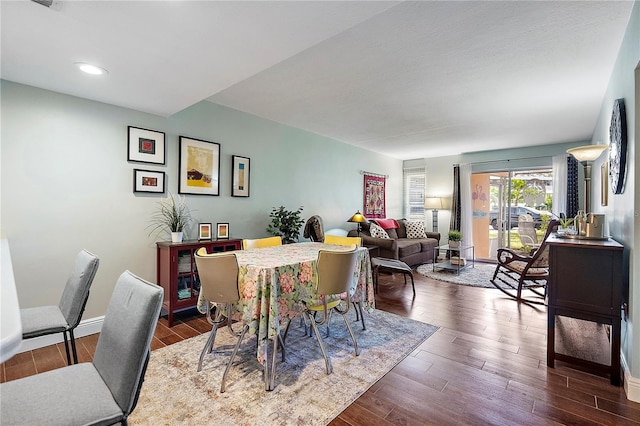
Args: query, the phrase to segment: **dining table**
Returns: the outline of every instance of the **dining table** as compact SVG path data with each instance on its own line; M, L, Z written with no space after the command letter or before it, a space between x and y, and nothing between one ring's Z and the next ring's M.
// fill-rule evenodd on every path
M275 386L275 366L277 349L281 328L304 310L304 302L313 304L320 303L316 292L318 276L317 263L319 250L349 250L349 247L315 242L303 242L270 247L234 251L238 262L239 270L238 283L240 299L236 304L236 310L231 320L246 322L249 326L248 334L257 335L257 359L265 367L265 390L273 390ZM375 308L375 298L369 250L365 247L359 247L357 251L357 261L350 292L351 301L357 306L356 315L362 316ZM200 294L197 307L200 312L205 313L208 302ZM268 353L272 345L271 357Z

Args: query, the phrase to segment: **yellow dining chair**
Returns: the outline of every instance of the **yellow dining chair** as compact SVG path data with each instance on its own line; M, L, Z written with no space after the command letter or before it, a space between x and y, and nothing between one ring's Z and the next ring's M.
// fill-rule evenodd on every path
M350 237L327 234L326 233L324 241L325 244L330 244L346 246L356 245L357 248L362 246L362 237ZM363 330L366 330L362 306L360 302L353 302L356 309L356 321L361 321Z
M249 328L248 324L244 323L241 332L233 331L231 317L235 303L239 301L240 297L238 285L238 266L237 259L234 253L223 253L207 254L204 246L196 252L195 259L201 286L201 291L206 302L207 310L206 314L207 320L212 326L210 335L200 355L197 372L201 371L205 354L212 352L217 330L220 324L228 320L227 327L231 334L237 337L237 342L223 374L221 386L221 393L225 393L226 378L231 365L238 351L240 345ZM212 317L212 312L215 312L215 317Z
M197 371L201 371L205 355L212 352L218 327L227 320L227 327L230 333L238 338L223 374L221 386L221 394L226 391L226 379L231 366L236 356L242 341L249 328L248 324L242 320L242 331L233 330L231 317L236 303L240 300L240 296L238 280L239 267L235 253L227 252L208 254L203 246L195 253L195 260L201 284L201 291L206 303L207 310L206 314L207 320L212 326L210 335L200 355ZM282 361L285 357L283 340L278 336L282 351ZM214 311L216 317L211 317Z
M350 237L333 235L327 234L324 239L324 244L331 244L347 246L356 245L357 248L362 246L362 237Z
M273 236L275 237L270 237L258 239L245 239L242 241L243 249L246 250L256 248L261 248L274 246L278 246L282 245L282 236Z
M331 374L332 366L324 345L318 326L324 324L329 320L331 312L338 312L342 317L354 343L355 355L359 355L357 341L346 317L351 304L349 292L353 279L357 258L357 247L353 244L350 250L339 251L319 250L317 263L318 279L317 292L314 298L316 303L310 301L305 303L305 309L304 314L309 321L316 337L325 361L327 374ZM346 292L345 304L342 308L342 300L339 296ZM318 319L316 313L323 313Z

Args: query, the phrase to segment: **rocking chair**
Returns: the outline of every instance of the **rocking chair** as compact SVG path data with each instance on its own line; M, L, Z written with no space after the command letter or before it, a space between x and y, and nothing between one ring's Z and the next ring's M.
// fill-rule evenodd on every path
M530 251L529 255L523 255L505 247L497 250L498 265L491 280L493 285L504 293L520 302L536 303L543 304L546 296L546 286L549 274L549 251L546 242L549 235L557 230L559 224L558 220L551 220L544 237L539 247ZM522 294L523 290L530 290L537 299L541 297L542 301L534 299L523 299Z

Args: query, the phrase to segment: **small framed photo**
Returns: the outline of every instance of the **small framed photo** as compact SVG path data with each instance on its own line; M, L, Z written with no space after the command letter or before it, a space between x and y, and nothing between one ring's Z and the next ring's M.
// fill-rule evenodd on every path
M199 240L211 240L212 238L212 224L210 223L200 223L199 226Z
M165 193L165 173L163 172L148 170L134 169L134 192L159 193Z
M130 126L128 126L128 161L157 164L164 165L166 160L165 153L165 133L157 131Z
M178 191L181 194L210 195L215 196L219 195L220 146L221 145L217 143L180 136L179 139L179 168Z
M217 239L229 239L229 224L227 223L218 223L217 226Z
M235 197L249 197L250 181L250 159L251 158L233 155L232 158L232 186L231 195Z

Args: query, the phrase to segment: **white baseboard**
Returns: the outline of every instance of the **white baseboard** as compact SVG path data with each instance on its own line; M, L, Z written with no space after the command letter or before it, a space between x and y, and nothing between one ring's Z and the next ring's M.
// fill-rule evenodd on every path
M621 363L624 375L624 387L627 398L631 401L636 402L640 402L640 379L635 377L631 376L629 368L623 353L621 353Z
M42 336L29 339L23 339L20 351L20 353L59 343L64 341L62 332L50 335ZM104 316L98 317L81 321L77 328L74 331L75 338L78 338L93 334L99 333L101 329L104 320Z

